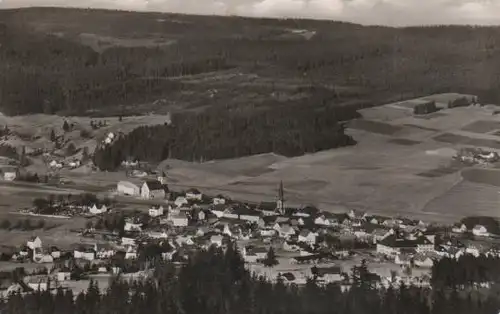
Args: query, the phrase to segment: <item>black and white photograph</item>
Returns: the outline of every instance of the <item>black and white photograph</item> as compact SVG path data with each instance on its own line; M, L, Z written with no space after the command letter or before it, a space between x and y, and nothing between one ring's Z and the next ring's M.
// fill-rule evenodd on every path
M500 0L0 0L0 314L500 314Z

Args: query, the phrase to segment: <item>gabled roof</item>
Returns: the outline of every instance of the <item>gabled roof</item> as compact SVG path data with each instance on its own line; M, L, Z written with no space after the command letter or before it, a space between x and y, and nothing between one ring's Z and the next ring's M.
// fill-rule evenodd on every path
M333 266L329 267L314 267L312 271L316 273L319 277L321 277L327 274L341 274L342 272L342 271L341 267L337 266Z
M162 190L164 189L161 183L158 181L150 180L148 180L144 182L146 184L150 191L157 190Z
M201 193L198 189L194 188L191 188L187 190L186 193L201 194Z

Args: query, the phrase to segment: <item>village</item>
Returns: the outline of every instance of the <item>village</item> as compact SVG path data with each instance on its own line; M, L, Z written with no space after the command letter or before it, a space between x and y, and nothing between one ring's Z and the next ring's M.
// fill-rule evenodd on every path
M193 188L177 192L169 190L163 175L154 180L144 180L141 186L128 181L118 182L114 193L131 199L154 200L160 205L153 205L146 211L132 211L122 212L114 207L116 203L86 195L72 198L72 203L55 200L37 200L38 214L41 208L55 215L82 216L88 219L85 228L75 231L83 241L67 248L59 248L45 244L43 238L34 233L32 238L25 243L19 243L20 248L11 254L2 253L2 260L17 263L20 270L27 262L40 265L33 273L24 274L21 281L4 280L1 289L4 296L16 290L25 293L35 290L53 290L59 287L71 289L73 283L97 276L104 278L120 275L132 278L147 276L156 262L167 261L182 265L192 253L202 249L223 248L235 243L249 270L270 280L280 279L287 283L300 285L313 277L321 284L336 283L347 289L350 284L349 272L356 265L365 262L379 287L397 286L402 283L430 287L431 271L434 262L444 257L457 258L464 254L494 256L500 256L500 250L495 247L495 235L484 226L477 224L469 227L462 223L451 226L438 225L399 217L386 217L352 210L346 213L324 212L313 206L291 208L286 206L283 181L278 187L276 201L253 204L232 200L222 195L208 196Z

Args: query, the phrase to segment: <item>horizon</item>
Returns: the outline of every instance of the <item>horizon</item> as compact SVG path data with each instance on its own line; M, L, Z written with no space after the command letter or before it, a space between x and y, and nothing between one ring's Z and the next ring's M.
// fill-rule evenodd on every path
M255 18L289 18L325 20L354 23L364 25L374 25L396 27L450 25L500 26L500 3L495 3L491 0L480 0L476 1L464 0L319 0L213 0L209 2L199 3L195 0L93 0L83 7L75 0L0 0L0 9L8 9L40 7L98 9L183 14L250 17Z

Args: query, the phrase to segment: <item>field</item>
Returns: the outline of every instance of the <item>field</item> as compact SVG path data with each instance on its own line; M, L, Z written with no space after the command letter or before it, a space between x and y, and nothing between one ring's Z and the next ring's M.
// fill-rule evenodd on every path
M422 119L412 116L410 109L388 105L360 110L363 117L349 124L347 132L359 142L356 146L324 151L293 158L288 158L271 153L232 159L194 163L177 160L166 160L159 164L158 169L166 171L170 188L177 190L195 187L209 194L221 193L234 198L255 202L275 200L279 181L284 182L286 200L289 205L298 206L313 204L325 210L336 211L355 209L390 215L402 215L436 221L455 221L467 214L480 213L487 215L500 216L495 204L499 201L500 171L494 168L468 168L452 159L458 148L465 146L495 147L491 144L497 136L475 130L467 131L464 127L488 121L485 125L500 123L500 119L483 108L475 106L441 110L441 115L432 119ZM119 180L133 180L121 172L97 172L86 166L72 170L62 170L58 174L69 182L65 185L44 187L22 184L3 184L0 205L5 213L30 205L33 198L50 194L92 192L102 196L111 196L124 203L123 209L146 209L151 203L116 196L112 193ZM52 128L60 128L63 118L42 115L37 117L0 117L0 123L8 124L15 132L30 134L35 132L42 135L36 142L23 141L28 148L40 142L47 142L47 132ZM109 126L96 131L93 138L86 140L82 139L75 133L72 139L78 145L95 145L106 132L126 132L142 124L159 124L165 122L166 116L151 115L147 117L126 117L121 122L116 118L108 118ZM69 120L82 127L89 123L89 118L70 118ZM34 167L41 171L46 166L42 163L34 163ZM58 230L64 231L66 227L61 226ZM37 131L30 125L42 129Z
M283 180L288 203L294 205L314 204L326 210L339 211L351 208L384 214L410 216L435 221L455 221L465 215L478 213L500 217L496 204L500 201L500 171L492 169L470 169L452 159L458 148L465 146L476 146L498 150L496 135L480 133L464 126L478 125L484 121L488 121L485 125L495 126L500 119L484 108L476 106L441 110L440 115L428 120L412 116L411 110L390 104L379 107L360 110L364 118L351 122L348 127L348 133L358 141L358 146L325 151L294 158L285 158L271 154L194 164L164 161L161 166L169 165L168 176L174 186L195 186L208 192L218 192L252 201L275 201L279 181ZM427 96L426 98L445 102L461 95L455 94Z

